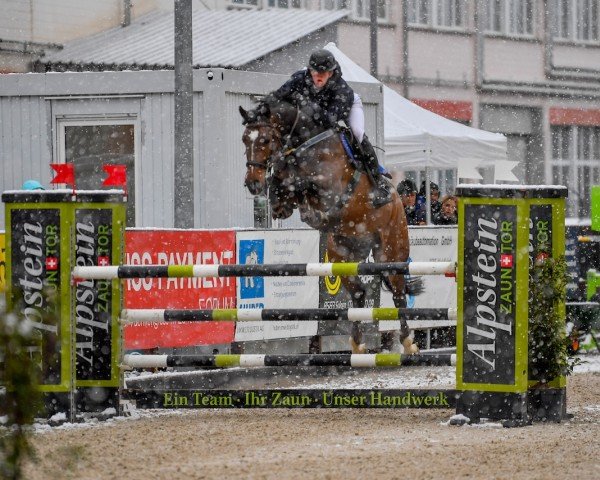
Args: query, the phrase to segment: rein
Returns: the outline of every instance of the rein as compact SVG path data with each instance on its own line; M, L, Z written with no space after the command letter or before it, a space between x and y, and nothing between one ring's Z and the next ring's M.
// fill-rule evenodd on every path
M311 138L297 147L288 150L283 154L288 155L300 156L308 149L329 138L335 134L334 129L329 129Z

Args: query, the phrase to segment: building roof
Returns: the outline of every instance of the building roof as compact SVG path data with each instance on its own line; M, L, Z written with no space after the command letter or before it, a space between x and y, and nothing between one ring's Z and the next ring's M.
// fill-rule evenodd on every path
M236 10L194 11L193 16L193 67L216 67L239 68L310 34L336 22L349 14L348 10L294 10L275 9L271 10ZM174 67L174 11L154 11L135 20L129 26L116 28L82 39L67 43L61 51L49 54L39 60L41 64L101 65L105 68L110 67L145 66L153 68Z

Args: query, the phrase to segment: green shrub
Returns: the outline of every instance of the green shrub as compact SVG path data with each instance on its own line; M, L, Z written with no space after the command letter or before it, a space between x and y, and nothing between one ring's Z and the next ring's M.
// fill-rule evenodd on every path
M546 258L535 262L530 273L529 322L529 365L530 377L542 384L547 383L558 377L572 373L573 365L569 360L569 356L567 348L568 344L565 328L565 313L564 306L566 287L568 280L566 259L562 256L558 258Z
M0 478L18 479L22 476L21 465L26 456L34 457L34 452L28 437L27 426L33 423L36 414L40 413L41 395L37 386L38 382L37 369L31 356L26 347L32 344L35 333L31 322L15 314L6 312L2 303L3 297L0 293L0 344L2 360L0 367L0 382L3 386L3 397L0 401L0 414L3 420L0 429Z

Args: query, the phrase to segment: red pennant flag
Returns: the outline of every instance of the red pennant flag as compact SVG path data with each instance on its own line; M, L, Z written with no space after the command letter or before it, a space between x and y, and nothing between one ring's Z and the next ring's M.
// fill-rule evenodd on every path
M49 182L52 184L60 184L60 183L74 186L75 180L74 165L71 163L65 163L63 164L50 164L51 168L56 172L56 176Z
M126 165L103 165L103 170L109 175L103 182L102 186L126 186Z

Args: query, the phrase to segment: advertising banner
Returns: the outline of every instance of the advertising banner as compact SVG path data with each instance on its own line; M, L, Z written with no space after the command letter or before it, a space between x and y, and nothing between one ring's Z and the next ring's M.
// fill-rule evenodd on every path
M112 341L112 317L119 314L113 310L113 300L112 281L108 280L87 280L79 281L75 286L74 310L75 324L75 347L77 380L111 380L111 349L119 343ZM75 210L74 237L74 261L77 266L93 266L112 265L120 260L113 257L112 209L88 208L79 208Z
M531 204L530 209L529 247L530 261L530 266L532 266L534 261L543 257L552 256L552 204Z
M464 208L464 225L474 226L470 228L465 228L463 260L464 264L463 319L463 383L507 385L515 385L516 357L516 287L516 270L523 267L517 263L521 257L517 256L517 205L482 205L466 204Z
M125 235L126 253L125 263L134 265L231 264L236 263L235 234L234 230L203 231L177 230L128 230ZM125 307L132 309L168 308L173 309L199 309L236 308L236 279L232 277L221 278L186 278L130 279L125 282ZM160 347L175 347L227 343L233 341L235 326L230 322L203 322L199 323L181 322L160 322L151 324L137 324L127 325L124 330L125 349L150 349Z
M0 292L5 291L6 287L6 258L5 236L4 232L0 232Z
M9 280L11 288L7 298L9 306L31 322L36 333L34 343L28 348L41 369L40 384L44 386L61 386L66 390L70 381L67 373L70 367L69 344L61 325L61 310L64 300L61 294L63 289L68 290L68 286L61 285L61 269L62 261L61 240L66 241L61 236L61 218L65 213L59 208L20 208L15 206L7 217L10 222L10 245L16 247L10 249L10 263Z
M410 248L410 261L419 262L455 262L457 258L457 241L458 235L456 226L410 226L409 230ZM456 296L456 279L436 275L422 276L424 292L417 296L407 295L407 308L455 308L457 303ZM383 288L381 294L381 307L394 307L392 295L387 288ZM400 321L396 322L380 322L379 327L380 331L399 329ZM410 280L410 275L405 277Z
M311 263L319 261L319 232L314 230L271 230L267 231L243 231L237 233L237 251L240 264L278 264ZM319 290L319 277L290 277L239 277L238 282L238 308L318 308ZM311 336L317 333L318 322L297 321L293 322L245 322L237 324L235 340L242 341Z
M322 308L352 308L353 306L350 296L343 286L341 277L334 276L332 277L319 277L319 303ZM364 308L374 308L379 306L380 302L381 281L379 276L364 275L359 278L366 288L365 303ZM319 253L321 262L326 263L331 262L327 250L327 234L322 234L320 240L320 249ZM371 263L375 262L371 251L364 262Z

